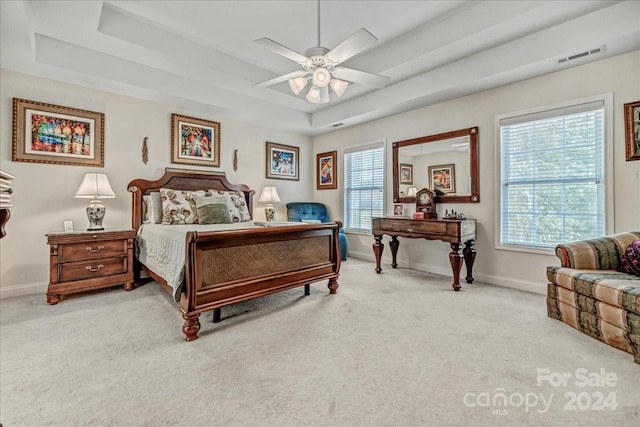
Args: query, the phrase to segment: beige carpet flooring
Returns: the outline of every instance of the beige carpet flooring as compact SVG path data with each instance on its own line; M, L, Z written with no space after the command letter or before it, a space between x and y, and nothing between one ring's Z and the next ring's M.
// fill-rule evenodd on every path
M605 345L547 316L544 296L477 283L453 293L448 277L385 266L382 274L377 276L371 263L353 259L343 263L338 294L329 296L325 282L313 284L311 296L304 297L300 288L223 309L223 323L212 324L210 312L201 317L200 339L190 343L183 341L181 316L173 300L157 284L146 284L128 293L119 288L74 296L48 307L42 294L0 301L0 422L5 426L534 426L640 426L640 365L634 364L631 355ZM552 379L567 378L563 384L538 383L538 369ZM593 383L584 384L584 377L596 377Z

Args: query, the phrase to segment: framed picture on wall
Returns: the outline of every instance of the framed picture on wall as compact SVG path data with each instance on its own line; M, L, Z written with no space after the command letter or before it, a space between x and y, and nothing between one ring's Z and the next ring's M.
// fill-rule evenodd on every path
M445 164L447 165L428 166L428 176L431 190L434 191L438 190L444 193L455 193L455 164Z
M271 142L266 142L266 178L280 179L299 180L299 148L297 147L279 144Z
M400 167L400 184L403 185L401 184L413 185L413 165L400 163L399 165Z
M640 101L624 104L624 109L626 145L626 160L640 160Z
M404 216L404 204L400 203L395 203L393 206L393 216Z
M216 167L220 167L220 123L176 114L171 114L171 136L172 154L171 163Z
M39 102L13 98L13 125L12 160L17 161L82 166L104 167L104 114L97 112Z
M317 190L330 189L337 189L337 151L332 151L330 152L320 153L316 155L316 186Z

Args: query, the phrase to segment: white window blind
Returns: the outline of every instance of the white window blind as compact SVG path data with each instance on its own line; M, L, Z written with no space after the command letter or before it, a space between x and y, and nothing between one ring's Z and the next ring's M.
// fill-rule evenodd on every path
M345 229L352 231L365 232L371 232L372 222L371 217L383 216L384 191L384 146L381 142L374 144L345 150L344 157L344 177L345 193L344 209Z
M506 245L552 248L559 243L598 237L605 234L604 159L605 134L604 129L604 101L597 101L500 120L501 190L500 243Z

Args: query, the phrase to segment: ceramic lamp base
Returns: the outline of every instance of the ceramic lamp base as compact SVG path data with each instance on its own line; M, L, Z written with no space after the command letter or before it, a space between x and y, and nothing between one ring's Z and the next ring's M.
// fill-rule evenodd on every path
M106 211L105 206L100 203L91 203L86 209L87 216L89 221L89 226L86 231L94 231L105 230L102 224Z
M269 206L265 208L265 213L266 221L269 222L274 222L275 220L275 208L273 207L269 207Z

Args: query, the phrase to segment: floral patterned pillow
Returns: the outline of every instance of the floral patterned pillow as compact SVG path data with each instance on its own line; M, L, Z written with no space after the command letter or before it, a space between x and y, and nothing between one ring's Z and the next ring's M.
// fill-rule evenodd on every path
M208 193L203 190L191 191L185 191L162 188L160 192L163 210L162 220L162 224L167 224L171 225L180 224L198 224L197 210L195 203L195 196L205 197Z
M640 276L640 240L636 240L630 244L627 248L625 253L622 257L619 265L617 271L623 272L634 275Z
M235 191L223 191L210 189L209 192L212 196L225 201L229 206L231 217L233 222L246 222L251 221L251 218L246 201L243 193Z

